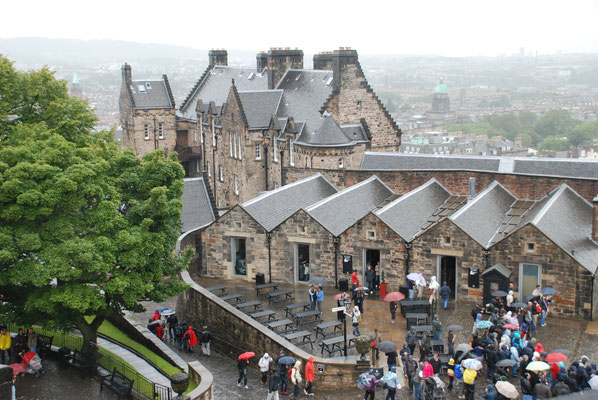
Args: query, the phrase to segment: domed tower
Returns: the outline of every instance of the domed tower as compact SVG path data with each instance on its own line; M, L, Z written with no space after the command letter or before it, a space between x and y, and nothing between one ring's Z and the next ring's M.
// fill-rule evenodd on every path
M434 94L432 102L432 112L436 112L441 113L450 111L450 99L448 95L448 87L444 84L442 76L437 84L434 89Z
M70 92L71 96L76 97L80 99L84 98L83 97L82 89L79 82L76 72L75 71L71 85L71 89Z

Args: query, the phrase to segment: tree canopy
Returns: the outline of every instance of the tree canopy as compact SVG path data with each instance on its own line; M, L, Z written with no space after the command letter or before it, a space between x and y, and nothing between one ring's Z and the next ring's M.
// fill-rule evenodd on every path
M175 154L166 157L162 151L155 151L140 159L130 150L121 150L113 140L110 132L92 132L96 119L86 102L69 96L65 82L57 81L49 70L18 72L5 57L0 56L0 212L0 289L5 301L0 309L5 318L20 323L43 323L66 329L74 323L89 341L95 342L98 327L107 316L121 313L125 310L141 311L143 300L160 301L181 291L185 286L176 276L187 265L189 254L178 256L173 253L180 230L181 200L184 171ZM95 349L83 348L88 354ZM87 322L85 316L95 317Z

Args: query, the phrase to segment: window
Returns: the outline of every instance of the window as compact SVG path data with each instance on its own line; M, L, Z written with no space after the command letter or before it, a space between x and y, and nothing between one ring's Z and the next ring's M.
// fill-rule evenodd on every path
M296 262L297 280L300 282L308 282L310 279L310 266L309 249L309 245L305 244L296 244Z
M369 230L366 232L366 236L367 240L375 240L376 238L376 232L374 231Z
M198 141L197 130L194 130L192 131L193 133L194 142L197 143Z
M237 175L234 176L235 190L235 195L239 196L239 180Z
M338 161L338 167L342 169L344 167L344 163L342 158L341 157Z
M290 141L289 144L289 160L290 166L294 166L294 145L292 141Z
M359 100L357 102L357 109L360 110L362 109L362 102L363 101Z
M159 139L164 139L164 136L163 123L159 123L158 126L158 133Z
M298 226L297 229L298 234L301 235L305 235L307 231L307 227L305 226Z
M148 89L151 89L151 83L150 82L146 82L146 84L145 84Z
M443 246L450 246L451 244L451 238L449 237L443 237Z
M213 147L216 147L216 136L215 125L215 121L216 120L212 119L212 133Z
M240 221L235 221L234 223L234 227L237 229L242 229L242 222Z
M257 160L261 160L261 147L260 143L256 143L255 146L255 159Z
M273 158L274 162L278 162L278 145L277 140L278 139L274 138L273 147Z
M230 156L232 159L233 155L233 134L231 133L229 133L229 150Z
M202 145L204 142L204 136L203 125L200 121L199 126L200 124L200 139Z
M242 152L241 139L241 135L239 134L237 135L238 141L238 159L241 160L242 160Z
M237 275L247 276L246 261L246 242L244 238L236 238L232 237L231 240L231 259L233 262L234 274Z
M237 158L237 148L236 141L237 139L235 134L234 133L232 137L233 141L233 158Z
M146 124L145 126L144 124L144 139L146 140L150 140L149 127L150 126Z
M207 164L208 176L211 176L211 163L209 160Z
M222 182L224 182L224 169L222 165L219 165L219 180Z
M537 264L531 264L523 263L520 264L519 283L520 292L519 293L520 297L522 298L528 295L531 295L536 286L541 283L541 265Z
M200 171L200 164L199 159L195 159L196 169L196 171L199 175Z
M526 246L526 252L529 253L533 253L535 250L535 243L527 243Z

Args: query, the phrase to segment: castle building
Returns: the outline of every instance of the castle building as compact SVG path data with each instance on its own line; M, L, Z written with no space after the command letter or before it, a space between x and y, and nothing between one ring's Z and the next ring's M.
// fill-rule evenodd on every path
M444 83L444 79L441 77L438 84L434 88L431 110L426 112L426 119L434 126L439 126L447 123L456 121L456 112L451 110L450 103L450 99L447 85Z

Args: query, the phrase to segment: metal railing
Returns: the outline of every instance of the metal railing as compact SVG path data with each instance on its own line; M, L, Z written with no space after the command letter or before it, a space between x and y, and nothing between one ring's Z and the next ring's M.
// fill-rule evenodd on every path
M113 357L108 351L98 347L98 352L101 356L97 361L99 366L111 374L115 368L127 377L133 380L133 389L138 393L149 399L156 400L172 400L173 394L171 388L165 386L151 381L121 361ZM83 346L83 338L74 334L52 330L35 326L35 332L42 335L53 337L52 345L62 348L68 348L72 350L81 350ZM15 325L8 325L8 332L17 332L19 327ZM25 333L27 328L24 328Z

